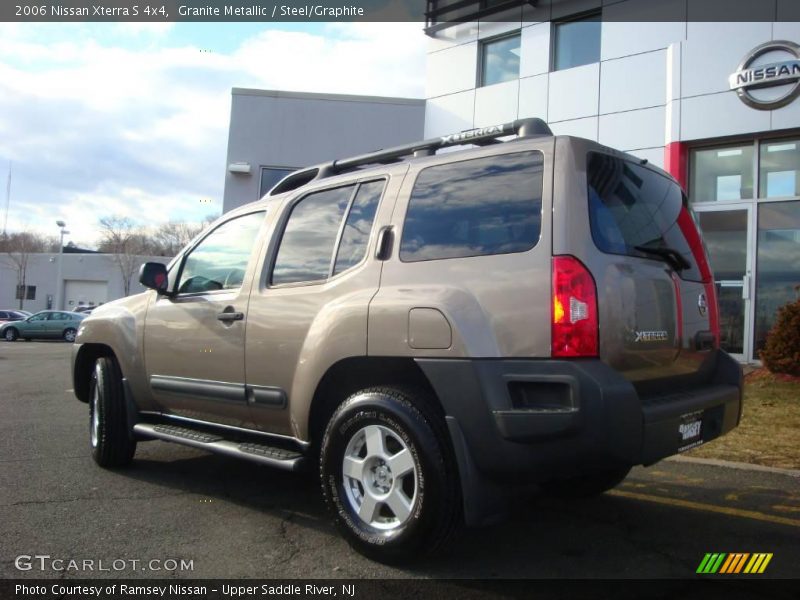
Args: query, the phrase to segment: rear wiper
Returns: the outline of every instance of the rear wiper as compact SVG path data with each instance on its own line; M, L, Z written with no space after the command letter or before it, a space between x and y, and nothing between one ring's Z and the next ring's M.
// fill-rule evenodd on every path
M651 247L642 245L634 246L634 248L639 251L656 255L665 259L676 271L680 271L691 268L691 264L686 260L680 252L672 248L663 246L659 247Z

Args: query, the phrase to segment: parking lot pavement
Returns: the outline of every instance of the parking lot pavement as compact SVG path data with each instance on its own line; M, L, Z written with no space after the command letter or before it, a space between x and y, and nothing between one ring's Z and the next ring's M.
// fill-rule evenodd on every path
M800 560L800 479L788 475L673 461L635 470L620 488L593 500L566 502L540 497L519 498L508 520L495 526L465 531L450 554L400 569L373 563L350 550L329 523L313 476L284 473L161 442L140 443L134 466L122 472L97 469L88 452L88 409L73 397L69 371L70 345L56 342L0 343L0 577L432 577L557 577L561 578L692 577L706 552L768 552L774 555L763 577L797 577ZM94 560L95 571L40 571L36 563L31 571L19 572L14 563L18 555L47 555L59 559ZM192 560L193 571L143 571L141 564L151 560ZM112 570L113 560L127 561L122 571ZM98 571L100 559L109 571Z

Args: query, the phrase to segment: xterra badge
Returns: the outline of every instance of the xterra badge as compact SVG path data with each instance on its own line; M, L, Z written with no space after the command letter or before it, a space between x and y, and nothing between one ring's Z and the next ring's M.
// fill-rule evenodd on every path
M668 335L667 331L635 331L635 337L634 342L647 342L668 341Z

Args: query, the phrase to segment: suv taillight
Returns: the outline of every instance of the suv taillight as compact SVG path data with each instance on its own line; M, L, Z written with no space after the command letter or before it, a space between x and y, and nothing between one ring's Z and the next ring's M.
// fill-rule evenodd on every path
M552 263L552 310L551 353L552 357L588 357L597 356L599 352L599 342L596 283L588 270L575 256L553 256Z

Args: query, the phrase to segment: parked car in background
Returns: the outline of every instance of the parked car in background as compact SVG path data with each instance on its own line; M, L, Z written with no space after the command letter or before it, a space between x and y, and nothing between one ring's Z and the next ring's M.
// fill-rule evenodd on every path
M17 310L0 310L0 323L23 320L29 316L30 316L30 313L25 314L25 312Z
M86 315L74 312L46 310L37 313L23 320L9 322L4 324L0 328L0 337L9 342L22 338L28 340L36 338L41 339L56 339L60 338L70 343L74 342L78 327Z

